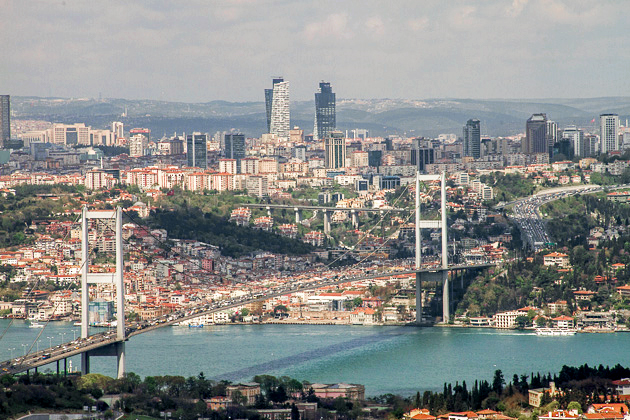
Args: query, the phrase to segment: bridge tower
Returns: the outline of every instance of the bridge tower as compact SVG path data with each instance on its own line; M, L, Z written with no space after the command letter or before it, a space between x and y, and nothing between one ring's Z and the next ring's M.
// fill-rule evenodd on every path
M441 249L441 267L436 272L416 273L416 324L422 324L422 281L441 281L443 286L443 322L449 322L450 314L448 267L448 247L446 200L446 181L444 172L439 175L421 175L418 170L416 174L415 221L415 234L416 240L415 267L418 271L421 267L421 229L440 229L442 246ZM441 220L421 220L420 213L420 181L440 181L441 187Z
M98 210L89 211L85 205L82 210L82 257L81 296L81 338L88 338L89 316L89 284L107 283L116 285L117 333L116 337L117 341L114 345L95 350L81 353L81 370L83 375L89 373L89 356L117 356L117 378L123 377L125 372L125 325L124 292L123 271L124 267L123 256L122 229L122 210L120 206L113 210L98 211ZM91 219L115 220L115 237L116 269L114 273L90 273L89 242L89 223Z

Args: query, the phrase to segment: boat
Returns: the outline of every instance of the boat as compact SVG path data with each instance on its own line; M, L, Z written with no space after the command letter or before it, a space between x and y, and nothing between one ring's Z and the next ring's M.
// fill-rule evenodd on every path
M40 323L36 321L31 321L29 325L29 328L44 328L45 325Z
M203 328L204 326L204 324L195 323L192 323L188 324L188 327L191 328Z
M537 335L544 336L571 336L576 334L577 330L568 328L544 327L540 327L535 330Z

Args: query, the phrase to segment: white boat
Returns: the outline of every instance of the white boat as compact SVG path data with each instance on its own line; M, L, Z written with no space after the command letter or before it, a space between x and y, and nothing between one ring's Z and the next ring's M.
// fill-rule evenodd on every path
M575 335L577 331L574 329L565 328L545 327L540 327L535 330L537 335L544 336L570 336Z
M31 321L29 325L29 328L44 328L45 325L37 322L38 321Z

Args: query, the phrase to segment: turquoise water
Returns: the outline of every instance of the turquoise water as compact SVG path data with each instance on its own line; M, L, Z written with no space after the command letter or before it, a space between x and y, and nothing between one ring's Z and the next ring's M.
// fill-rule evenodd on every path
M134 337L127 344L127 370L142 375L176 375L191 376L203 371L207 377L234 381L250 379L257 374L285 375L313 382L349 382L365 384L368 396L392 392L409 396L417 391L441 389L444 382L466 381L470 384L476 379L491 380L495 369L501 369L508 380L515 374L558 372L563 365L597 364L630 366L630 334L579 334L568 337L541 337L529 332L501 331L486 329L430 328L368 326L256 325L231 325L202 328L167 327ZM8 348L13 348L14 357L22 353L21 343L31 343L40 330L27 328L23 321L17 321L0 341L0 357L4 360L10 357ZM71 340L77 328L68 323L51 323L41 335L40 348L47 347L50 336L54 346L61 341L60 333L65 333L65 341ZM92 371L115 376L115 357L90 358ZM73 367L79 367L79 358L73 358ZM3 330L8 321L2 319L0 326Z

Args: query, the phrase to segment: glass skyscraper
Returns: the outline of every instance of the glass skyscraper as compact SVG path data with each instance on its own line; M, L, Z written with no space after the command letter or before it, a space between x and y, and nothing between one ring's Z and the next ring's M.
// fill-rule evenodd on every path
M208 135L204 133L194 133L186 136L187 152L187 162L189 167L196 167L204 169L207 169L207 151Z
M319 89L315 94L315 109L314 140L325 139L336 127L336 95L332 91L330 83L321 81L319 84Z
M245 158L246 154L245 142L245 138L243 134L234 134L225 134L225 149L224 153L225 157L229 159L233 159L237 160L237 169L240 174L241 170L241 159Z
M480 132L480 121L477 119L469 119L463 129L463 147L464 145L463 155L472 157L476 159L480 158L480 147L481 143Z

